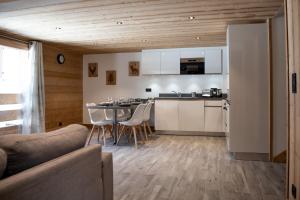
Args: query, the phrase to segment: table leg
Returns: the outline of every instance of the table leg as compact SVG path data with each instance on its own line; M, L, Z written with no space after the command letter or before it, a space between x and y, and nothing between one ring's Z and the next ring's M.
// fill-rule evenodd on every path
M117 109L113 109L113 130L112 128L114 143L112 144L116 145L117 143Z

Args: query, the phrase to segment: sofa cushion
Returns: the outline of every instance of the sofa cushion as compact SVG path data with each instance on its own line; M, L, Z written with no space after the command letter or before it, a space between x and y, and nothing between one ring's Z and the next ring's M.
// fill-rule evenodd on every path
M7 157L6 152L2 149L0 149L0 180L3 175L6 168L7 162Z
M74 124L57 130L46 133L23 135L19 134L0 136L0 148L4 149L7 155L7 165L6 169L4 173L4 178L15 174L27 169L58 157L78 149L84 147L89 131L85 126L79 125Z

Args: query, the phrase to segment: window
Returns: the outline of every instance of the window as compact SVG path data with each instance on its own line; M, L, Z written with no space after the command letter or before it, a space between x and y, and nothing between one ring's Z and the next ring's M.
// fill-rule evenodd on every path
M1 96L0 110L2 117L2 121L0 117L0 128L9 126L20 125L22 122L21 116L18 114L22 108L22 104L18 103L18 98L22 92L22 84L24 81L26 65L28 65L28 50L13 48L0 45L0 98ZM10 98L13 96L15 98Z
M0 44L0 93L5 94L3 93L17 94L21 93L22 89L23 76L25 71L22 71L26 68L23 66L28 64L28 50L18 49L2 46Z

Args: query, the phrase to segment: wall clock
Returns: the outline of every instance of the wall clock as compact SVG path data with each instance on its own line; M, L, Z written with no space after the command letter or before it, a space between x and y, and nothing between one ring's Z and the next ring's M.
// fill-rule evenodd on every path
M61 53L57 55L57 61L59 64L63 64L65 61L65 56Z

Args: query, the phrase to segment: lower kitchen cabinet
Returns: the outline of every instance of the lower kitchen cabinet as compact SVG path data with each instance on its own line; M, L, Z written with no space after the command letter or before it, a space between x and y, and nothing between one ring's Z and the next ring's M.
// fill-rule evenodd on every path
M193 100L156 100L155 105L155 129L165 131L182 131L205 132L224 132L223 119L223 112L222 101L215 101Z
M158 130L179 130L178 115L178 104L179 102L175 100L157 100L159 101L155 101L155 129Z
M223 110L222 106L206 106L208 107L204 107L205 111L205 131L208 132L224 132L223 125Z
M178 107L179 115L179 130L184 131L204 131L204 101L179 101Z

